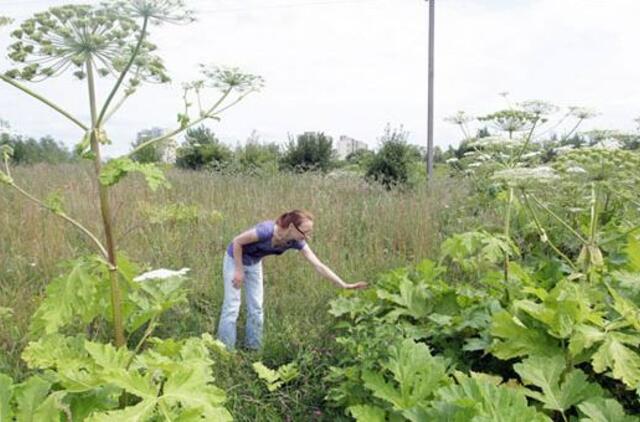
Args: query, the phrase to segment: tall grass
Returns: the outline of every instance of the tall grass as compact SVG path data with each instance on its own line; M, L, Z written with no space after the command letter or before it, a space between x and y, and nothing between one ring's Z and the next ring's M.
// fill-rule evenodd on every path
M377 273L394 267L412 264L432 255L440 240L442 214L465 193L458 181L442 178L429 186L409 192L391 192L365 183L358 177L335 177L312 174L281 174L266 176L228 175L170 170L167 174L173 188L153 193L139 177L131 176L112 190L116 241L131 259L149 268L191 268L190 307L169 316L160 332L167 335L197 335L203 332L214 332L222 300L221 266L224 250L234 235L262 220L272 218L291 208L307 208L316 215L314 236L310 244L318 256L348 282L363 280L374 281ZM25 343L29 318L40 301L47 283L58 274L57 262L91 251L91 245L65 222L27 202L6 187L0 188L0 305L14 310L13 321L0 325L0 371L19 376L23 369L19 364L19 353ZM282 256L265 259L265 348L260 358L275 365L299 357L302 352L310 356L331 352L331 320L327 313L328 301L340 292L333 285L319 278L300 255L290 252ZM100 228L96 186L89 180L90 169L79 165L39 166L15 168L13 176L18 184L41 198L58 191L67 213L98 233ZM199 216L182 221L153 222L146 209L167 207L177 203L191 205L199 210ZM232 377L218 382L233 392L238 380ZM235 396L234 407L247 400L246 390ZM217 375L224 378L226 370L243 366L243 361L236 361ZM321 400L321 393L316 390L317 400ZM273 408L274 415L284 410Z

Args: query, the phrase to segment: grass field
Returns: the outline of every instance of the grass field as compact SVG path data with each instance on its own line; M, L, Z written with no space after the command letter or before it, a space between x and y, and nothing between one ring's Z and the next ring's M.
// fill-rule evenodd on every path
M152 193L141 178L131 177L112 190L117 244L132 260L148 268L191 268L189 307L169 312L158 334L170 336L198 335L203 332L214 332L222 300L221 261L225 247L236 233L291 208L307 208L316 215L314 237L310 244L318 256L348 282L363 280L374 282L377 274L385 270L414 263L432 255L449 229L464 230L464 220L456 220L455 207L466 193L459 181L442 177L428 188L421 187L409 192L392 192L364 183L359 177L281 174L265 177L239 175L235 176L171 170L167 174L173 188ZM327 312L329 300L342 293L331 284L319 278L301 256L291 251L281 257L265 259L265 345L260 355L237 354L222 358L215 370L217 382L229 395L228 407L237 420L334 420L339 416L324 407L323 377L336 346L332 340L332 318ZM57 262L90 252L91 244L61 219L44 211L6 187L0 187L0 306L13 308L13 323L0 326L0 371L20 378L26 368L19 362L19 353L26 343L29 318L41 299L46 285L59 272ZM14 169L14 178L17 184L42 199L57 191L67 213L100 234L96 187L90 180L91 168L71 165L57 166L40 165ZM293 387L268 394L251 369L252 361L261 360L270 366L276 366L297 359L303 375Z

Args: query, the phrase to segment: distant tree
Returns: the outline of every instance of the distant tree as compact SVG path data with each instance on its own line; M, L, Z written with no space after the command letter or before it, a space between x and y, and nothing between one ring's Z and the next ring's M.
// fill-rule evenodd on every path
M132 160L142 163L155 163L160 162L163 160L166 151L174 141L173 139L169 138L161 142L157 142L146 146L139 150L135 150L139 146L152 139L160 137L164 135L164 131L158 127L153 127L153 128L140 131L137 135L135 141L130 145L135 152L131 156Z
M421 155L418 149L414 146L407 143L408 136L408 132L404 131L402 126L396 129L387 124L383 136L379 139L381 146L369 164L366 173L367 178L378 182L389 188L396 186L405 185L408 183L412 164L421 159Z
M333 160L335 156L332 146L332 138L321 132L306 132L301 135L298 135L295 141L290 140L281 161L283 168L298 171L319 170L325 172L331 168Z
M5 132L0 134L0 145L8 145L12 150L11 162L15 165L20 165L40 163L47 163L56 164L73 162L76 159L66 146L60 142L55 141L52 137L46 136L38 140L30 137L26 138Z
M244 147L240 147L235 151L235 156L239 170L243 172L254 173L262 173L260 172L275 173L278 169L278 162L280 158L280 147L274 143L262 144L256 131L254 130L248 138Z
M363 149L359 149L349 154L345 157L345 161L350 164L354 164L363 169L366 169L375 156L375 152L373 151Z
M232 160L233 154L230 148L221 143L212 131L205 126L202 125L195 128L187 130L184 143L178 149L176 163L178 167L195 170L208 169L219 170L225 168Z

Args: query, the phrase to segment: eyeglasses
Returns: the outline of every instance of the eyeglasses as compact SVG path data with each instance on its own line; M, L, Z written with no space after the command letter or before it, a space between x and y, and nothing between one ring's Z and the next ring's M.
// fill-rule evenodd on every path
M307 232L302 231L296 224L293 224L293 225L298 232L303 236L305 240L307 240L311 239L311 230L310 230Z

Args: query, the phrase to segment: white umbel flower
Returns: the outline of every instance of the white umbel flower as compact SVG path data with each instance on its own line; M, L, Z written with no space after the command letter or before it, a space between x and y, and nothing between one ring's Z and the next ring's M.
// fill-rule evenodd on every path
M149 280L157 280L166 279L174 277L184 277L190 269L188 268L183 268L179 270L171 270L163 268L147 272L136 277L133 280L137 282L141 282Z
M613 138L609 138L601 141L597 143L592 147L593 149L608 150L617 150L622 148L622 144L617 140Z

